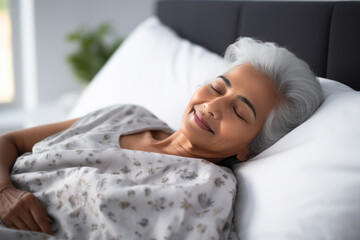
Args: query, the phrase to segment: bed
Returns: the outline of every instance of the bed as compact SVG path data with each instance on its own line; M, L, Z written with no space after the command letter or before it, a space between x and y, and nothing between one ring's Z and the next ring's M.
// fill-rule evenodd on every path
M237 181L235 198L233 205L232 233L217 238L226 239L257 240L280 239L331 239L356 240L360 238L360 80L359 63L360 47L360 2L344 2L236 1L172 1L157 1L155 14L136 28L86 89L70 114L69 118L81 116L93 110L113 104L128 103L143 105L174 129L179 128L182 112L193 91L204 82L223 72L225 68L221 57L227 46L241 36L251 37L285 46L307 62L318 77L326 99L312 117L284 137L268 149L244 163L234 163L230 167ZM133 239L147 239L146 236L134 235ZM186 239L173 234L172 239Z

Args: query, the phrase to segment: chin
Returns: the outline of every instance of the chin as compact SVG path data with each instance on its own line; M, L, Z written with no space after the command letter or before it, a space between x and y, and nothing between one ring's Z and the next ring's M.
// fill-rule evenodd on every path
M180 129L183 134L191 144L192 148L199 147L203 147L205 140L203 135L198 133L197 129L194 129L193 126L190 126L183 122Z

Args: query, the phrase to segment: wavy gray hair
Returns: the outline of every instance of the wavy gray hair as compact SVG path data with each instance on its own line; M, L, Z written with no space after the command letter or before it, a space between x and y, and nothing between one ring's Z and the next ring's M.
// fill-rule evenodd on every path
M258 70L272 79L275 83L278 96L278 101L275 107L273 108L260 132L250 144L248 150L248 158L258 154L272 145L285 135L309 118L319 106L323 100L323 94L319 83L314 74L310 69L307 63L297 57L287 49L270 42L263 42L250 38L244 37L239 39L228 47L223 58L229 62L232 67L242 64L249 63Z

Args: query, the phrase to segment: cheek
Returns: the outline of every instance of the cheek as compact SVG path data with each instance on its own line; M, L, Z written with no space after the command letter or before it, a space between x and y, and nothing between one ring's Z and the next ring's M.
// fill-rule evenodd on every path
M222 124L221 129L221 134L224 141L232 145L237 146L241 146L248 145L252 140L255 136L256 134L251 127L250 127L245 124L233 122L230 123Z

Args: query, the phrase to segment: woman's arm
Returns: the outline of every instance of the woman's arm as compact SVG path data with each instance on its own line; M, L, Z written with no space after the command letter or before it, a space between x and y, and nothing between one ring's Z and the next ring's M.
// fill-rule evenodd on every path
M14 131L6 134L0 135L0 190L5 186L11 183L9 174L16 159L23 154L27 152L31 152L34 145L38 142L50 136L55 134L68 128L79 119L75 119L66 121L52 124L50 124L36 127Z
M7 226L13 228L27 230L40 231L51 234L50 223L46 210L36 198L35 196L30 193L16 189L11 182L10 177L10 172L17 158L26 152L31 152L34 145L38 142L50 136L68 128L79 119L74 119L72 120L15 131L1 135L0 136L0 220Z

